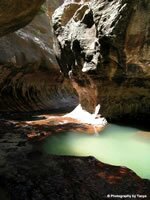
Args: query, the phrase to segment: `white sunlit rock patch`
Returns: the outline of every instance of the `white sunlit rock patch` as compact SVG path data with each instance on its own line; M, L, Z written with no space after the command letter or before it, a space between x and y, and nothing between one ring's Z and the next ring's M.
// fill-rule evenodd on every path
M107 120L99 114L98 115L100 108L100 104L97 105L95 109L95 112L92 114L88 112L82 108L81 104L79 104L73 111L63 116L64 117L68 117L78 120L82 123L86 123L92 125L101 126L105 126L107 124Z

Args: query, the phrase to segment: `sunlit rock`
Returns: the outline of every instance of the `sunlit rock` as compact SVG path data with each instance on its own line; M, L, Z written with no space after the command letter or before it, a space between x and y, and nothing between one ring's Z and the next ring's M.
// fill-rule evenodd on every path
M94 112L96 105L101 104L101 114L110 119L125 120L141 120L145 121L150 119L150 47L149 42L150 16L149 12L150 8L150 2L146 0L141 1L137 0L132 1L128 0L113 0L109 1L103 0L97 0L77 1L74 0L70 1L66 1L53 13L53 27L55 35L55 39L54 48L57 60L64 75L71 79L72 83L78 94L80 103L85 110L92 113Z
M62 4L60 0L56 1L48 1L46 5L45 3L38 12L32 22L25 27L20 29L13 33L8 34L0 38L0 106L0 111L28 111L56 109L65 109L71 107L75 107L77 104L77 98L71 85L69 82L64 80L63 76L60 72L60 69L54 55L53 50L53 37L50 20L48 14L50 15L49 8L47 5L51 2L51 13L58 5Z
M106 119L102 117L98 114L100 109L100 105L97 105L95 109L95 112L92 114L88 112L82 108L81 104L79 104L71 113L64 115L64 117L68 117L73 118L78 120L82 123L85 123L93 125L101 126L105 126L107 123Z

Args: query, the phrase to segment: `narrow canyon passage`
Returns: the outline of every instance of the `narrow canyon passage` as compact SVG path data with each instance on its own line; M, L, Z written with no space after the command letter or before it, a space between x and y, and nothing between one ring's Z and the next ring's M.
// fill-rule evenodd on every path
M150 0L19 0L2 0L0 4L0 137L0 200L101 200L112 199L116 200L123 199L150 200L150 195L150 61L150 47L149 43L150 31Z

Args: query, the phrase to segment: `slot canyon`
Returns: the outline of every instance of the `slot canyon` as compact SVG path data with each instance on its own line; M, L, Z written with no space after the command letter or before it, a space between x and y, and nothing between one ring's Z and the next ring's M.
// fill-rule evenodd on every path
M2 0L0 4L0 137L0 200L79 200L128 199L150 200L150 125L150 0L144 0L10 0Z

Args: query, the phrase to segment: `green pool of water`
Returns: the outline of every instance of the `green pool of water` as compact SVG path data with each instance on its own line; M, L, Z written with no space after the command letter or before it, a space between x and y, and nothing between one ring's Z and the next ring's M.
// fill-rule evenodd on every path
M110 124L106 129L99 134L91 135L81 134L74 132L68 132L52 136L47 138L44 143L44 151L50 154L61 155L89 156L94 156L99 160L103 162L115 165L125 166L131 169L135 172L141 177L150 179L150 131L144 132L140 129Z

